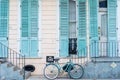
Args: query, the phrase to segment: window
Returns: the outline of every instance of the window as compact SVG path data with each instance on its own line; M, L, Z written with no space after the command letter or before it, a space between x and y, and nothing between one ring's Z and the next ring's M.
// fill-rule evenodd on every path
M76 53L77 47L77 37L76 24L76 1L72 0L69 0L69 54L76 54L77 52Z
M99 8L107 8L107 0L99 0Z
M69 38L69 54L77 54L77 38Z
M59 19L60 23L60 44L59 42L60 46L60 56L63 57L70 56L68 55L75 54L76 56L78 50L79 57L80 56L86 56L86 0L59 0L60 2L60 21ZM82 53L81 50L81 49L84 49Z
M98 18L99 16L98 20L99 18L98 23L100 24L98 24L100 32L99 33L99 40L104 41L106 42L107 40L107 27L108 23L107 18L108 15L107 12L108 14L107 9L107 0L99 0L99 11L98 16L99 14Z
M90 11L89 9L90 17L90 43L91 45L93 41L96 42L94 41L98 42L98 41L102 42L106 42L109 44L105 44L102 51L102 47L99 45L104 45L102 44L98 44L92 47L90 47L90 51L91 57L95 57L106 56L112 57L117 55L117 49L115 49L116 47L116 45L110 45L110 43L112 43L116 42L117 39L116 32L117 34L116 29L116 6L117 0L98 0L99 1L99 3L100 4L96 4L98 3L97 1L97 0L93 0L89 0L89 4L90 8L89 7ZM98 9L98 5L99 5L99 7ZM95 35L92 34L95 33ZM100 47L95 47L98 46ZM99 35L98 33L99 31Z
M101 14L101 36L107 37L107 24L108 26L107 19L107 14L103 14L102 16Z

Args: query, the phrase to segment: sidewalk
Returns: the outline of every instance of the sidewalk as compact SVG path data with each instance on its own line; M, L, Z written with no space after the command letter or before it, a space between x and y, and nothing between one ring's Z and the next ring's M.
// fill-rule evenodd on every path
M47 79L46 78L42 76L43 77L39 76L32 76L27 79L28 80L49 80ZM58 77L58 78L54 80L75 80L73 79L63 78Z
M26 80L49 80L45 78L46 77L34 76L32 76L28 79ZM76 80L74 79L64 78L60 78L60 77L54 80ZM75 79L78 80L94 80L92 79Z
M54 80L120 80L120 79L74 79L64 78L60 78L60 77L57 79ZM26 80L49 80L45 78L46 77L34 76L32 76L28 79Z

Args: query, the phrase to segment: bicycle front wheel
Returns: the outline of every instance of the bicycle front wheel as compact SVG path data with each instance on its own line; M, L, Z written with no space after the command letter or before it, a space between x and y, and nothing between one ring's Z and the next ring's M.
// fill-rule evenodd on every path
M82 66L78 64L74 64L72 70L71 69L68 73L70 77L71 78L75 79L79 79L82 78L82 77L84 73L83 67Z
M47 65L44 69L44 75L47 79L51 80L55 80L53 79L57 78L58 74L59 76L59 71L58 67L54 64L51 64Z

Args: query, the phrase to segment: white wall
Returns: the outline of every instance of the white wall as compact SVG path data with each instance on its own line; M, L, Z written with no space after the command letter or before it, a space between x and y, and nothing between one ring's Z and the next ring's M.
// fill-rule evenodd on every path
M9 47L15 50L16 51L17 51L18 45L18 34L19 36L18 29L19 23L18 12L19 12L18 8L19 0L10 0L9 3Z
M57 18L58 14L57 16L57 8L58 10L57 4L57 0L42 0L41 3L42 8L40 9L42 9L41 18L41 24L42 28L41 29L41 33L42 37L40 38L42 38L41 45L41 49L42 57L44 57L44 58L48 55L52 55L57 56L57 51L58 53L57 49L58 43L57 45L58 41L58 27L57 20L58 22Z

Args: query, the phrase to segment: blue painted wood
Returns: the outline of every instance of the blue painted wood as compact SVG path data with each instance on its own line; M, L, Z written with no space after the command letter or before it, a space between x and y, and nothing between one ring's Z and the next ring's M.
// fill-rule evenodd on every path
M30 56L29 47L29 40L25 39L21 40L21 54L26 55L24 56L28 57Z
M68 35L69 31L68 33L69 27L69 0L60 0L60 54L59 52L60 57L64 57L68 56L68 41L69 43L68 39Z
M87 55L86 50L86 0L78 0L78 50L79 56L85 57Z
M22 39L21 44L26 43L26 47L28 48L28 50L26 49L26 52L23 46L25 46L25 44L23 45L21 45L21 47L22 53L26 55L26 57L38 57L38 0L22 0L21 4L22 4L21 10L22 12L22 17L21 15L22 19L22 23L21 34L21 41ZM26 53L27 52L29 53Z
M36 40L30 40L30 57L38 57L38 40L34 39Z
M8 24L9 16L8 18L9 12L9 0L1 0L0 3L0 42L6 46L8 46ZM8 53L8 52L7 48L6 48L2 46L0 46L0 57L7 57Z
M98 42L98 0L89 0L89 13L90 17L89 15L90 19L89 17L90 21L90 51L91 57L98 57L99 56L98 51L98 45L99 47Z
M30 14L30 33L29 33L31 38L30 41L30 57L38 57L38 0L31 0L30 7L30 12L29 10Z
M113 57L117 56L117 43L116 45L117 38L117 34L116 23L116 19L117 5L117 0L108 0L108 44L109 42L108 47L108 56Z
M29 6L28 0L21 0L21 54L23 54L27 57L31 56L30 55L29 50L29 39L28 41L29 37L28 39L29 35L29 26L28 19L29 21L28 10L28 6L29 8L28 4Z

